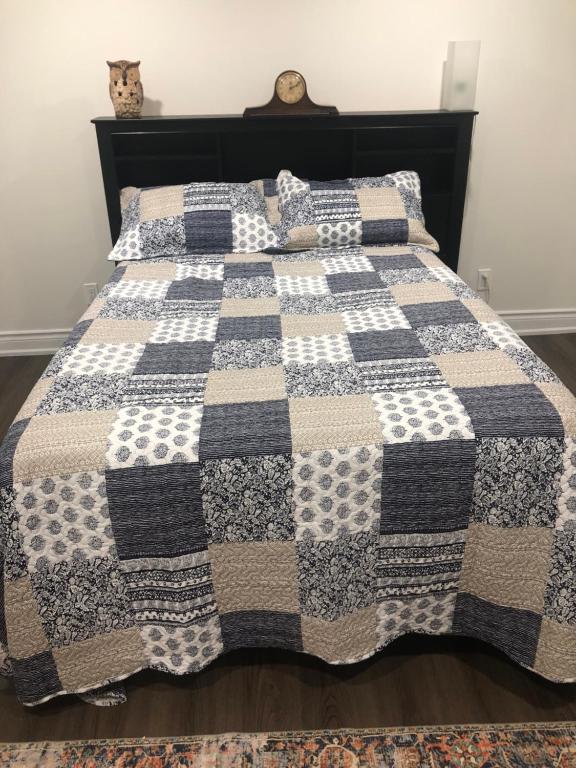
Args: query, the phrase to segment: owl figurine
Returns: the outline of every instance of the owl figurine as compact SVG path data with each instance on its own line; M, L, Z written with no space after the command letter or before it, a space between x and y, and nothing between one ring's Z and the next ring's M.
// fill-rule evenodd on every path
M143 104L143 90L139 70L140 61L132 62L125 60L120 60L113 62L107 61L110 71L110 79L109 92L114 107L116 118L124 119L129 118L140 118Z

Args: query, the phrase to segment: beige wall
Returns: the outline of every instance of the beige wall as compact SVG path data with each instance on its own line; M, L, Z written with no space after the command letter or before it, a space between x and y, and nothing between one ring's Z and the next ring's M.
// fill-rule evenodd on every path
M110 245L94 133L90 117L112 113L107 91L106 58L140 58L148 112L171 114L233 113L268 100L275 75L287 66L304 72L314 100L336 104L342 110L433 109L439 106L442 64L449 39L482 39L477 105L480 113L476 131L461 254L461 275L474 282L477 267L493 268L492 305L501 310L576 308L576 257L573 232L576 209L576 0L299 0L143 0L125 3L113 0L0 0L0 332L70 328L84 308L83 282L103 282L111 271L105 258Z

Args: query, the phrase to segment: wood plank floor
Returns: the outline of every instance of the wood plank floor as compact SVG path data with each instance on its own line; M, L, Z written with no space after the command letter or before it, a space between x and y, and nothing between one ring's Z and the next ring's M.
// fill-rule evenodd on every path
M244 731L392 726L478 722L500 722L576 720L576 685L557 685L544 680L510 662L506 657L480 642L457 638L427 638L411 636L400 639L371 659L353 666L332 667L309 656L271 650L237 651L222 658L197 675L180 678L146 671L127 681L129 703L116 708L102 709L87 705L72 697L63 697L31 710L17 704L9 681L0 681L0 741L174 735ZM0 437L4 432L50 358L0 358ZM576 394L576 334L526 338L529 344Z

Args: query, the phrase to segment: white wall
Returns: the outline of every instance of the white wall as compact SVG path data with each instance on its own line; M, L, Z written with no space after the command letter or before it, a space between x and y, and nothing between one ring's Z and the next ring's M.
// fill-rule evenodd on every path
M576 6L575 0L292 0L288 3L269 0L147 0L131 3L107 0L0 0L0 333L70 328L84 309L83 282L103 282L111 270L105 258L110 246L92 116L111 113L106 59L140 59L148 113L179 114L235 113L268 100L276 73L288 67L303 71L315 101L336 104L341 110L432 109L439 107L442 65L449 39L480 39L482 44L477 106L480 111L475 138L461 253L461 275L473 282L478 267L493 268L492 306L509 311L576 308L576 257L573 230L576 208Z

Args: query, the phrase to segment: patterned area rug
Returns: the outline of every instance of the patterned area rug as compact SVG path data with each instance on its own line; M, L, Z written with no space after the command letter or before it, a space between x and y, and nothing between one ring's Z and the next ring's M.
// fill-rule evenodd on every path
M521 768L526 766L542 768L576 768L576 722L479 726L464 725L429 728L295 732L186 737L167 739L136 739L8 744L0 745L0 765L4 768L101 768L111 766L118 768L180 768L191 766L198 768L363 768Z

